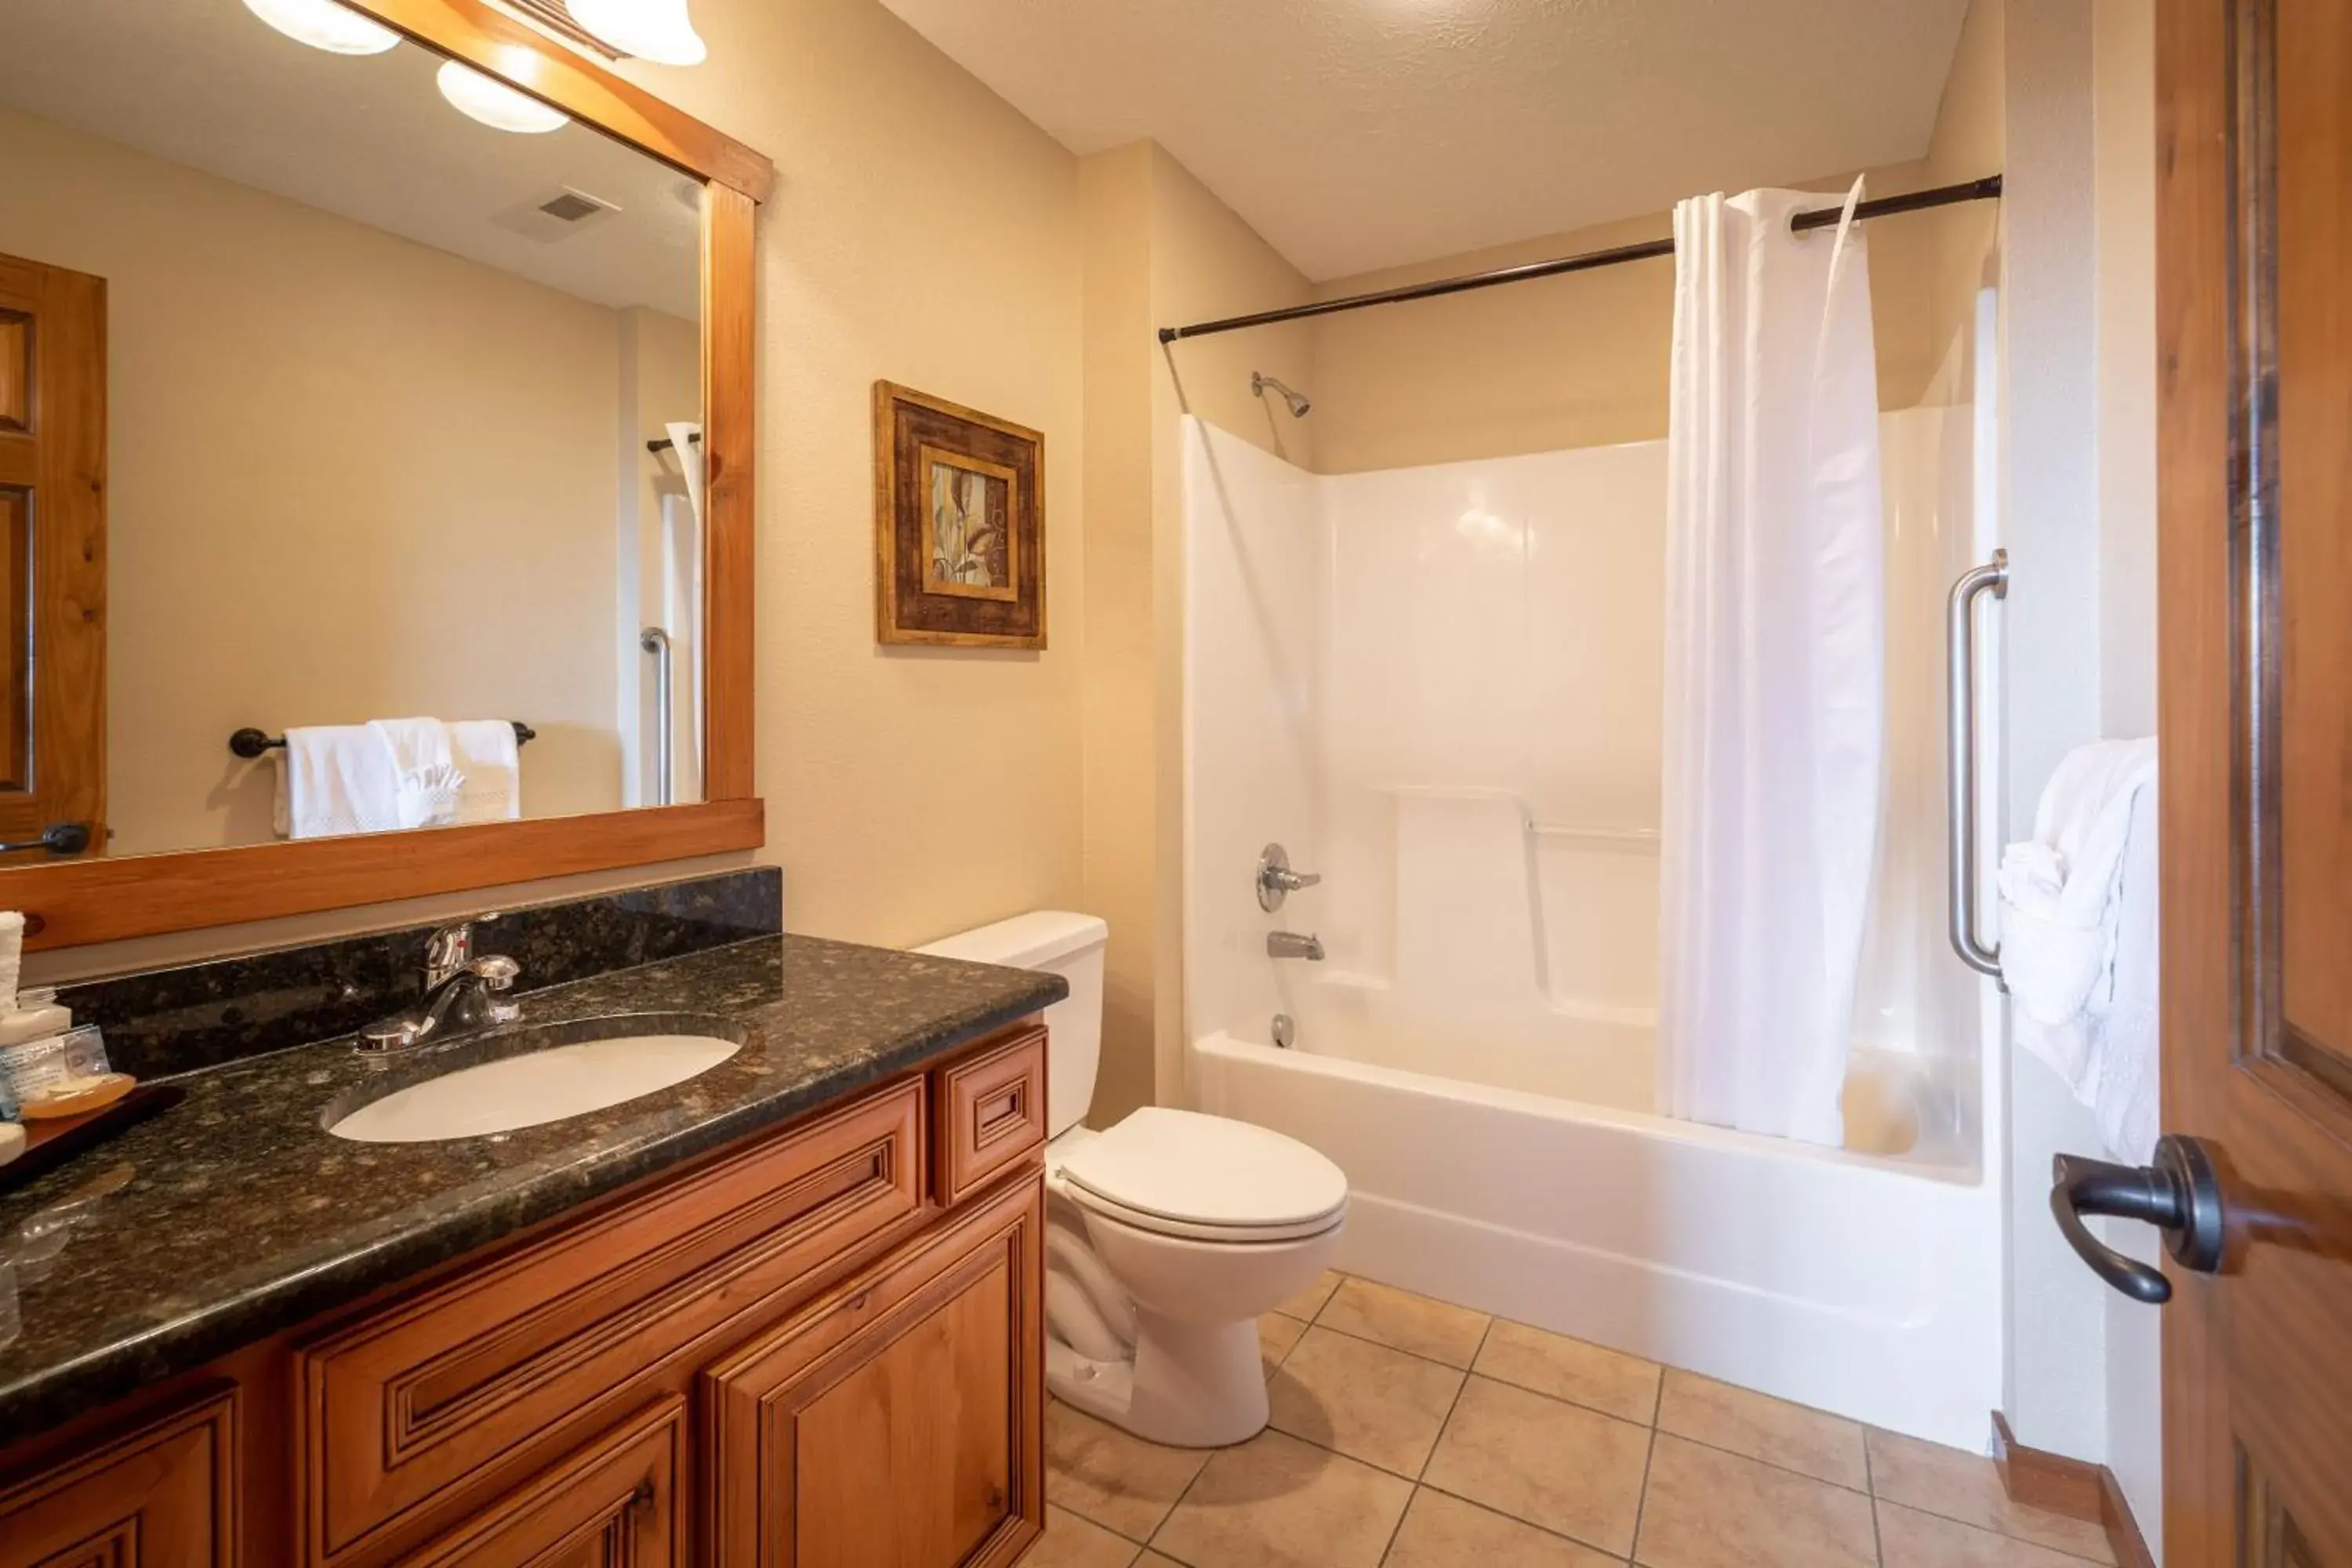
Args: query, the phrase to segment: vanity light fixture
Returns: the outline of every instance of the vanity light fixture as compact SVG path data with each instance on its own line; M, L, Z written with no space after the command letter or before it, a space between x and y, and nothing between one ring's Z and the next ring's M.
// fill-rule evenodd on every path
M535 134L557 131L571 121L567 114L454 59L444 62L436 75L436 83L444 98L462 113L481 123L504 132Z
M684 67L701 63L709 54L706 44L692 26L686 0L566 0L566 9L580 26L622 53L658 64Z
M401 40L399 33L333 0L244 0L248 10L276 30L305 45L336 54L360 56L383 53L395 47Z

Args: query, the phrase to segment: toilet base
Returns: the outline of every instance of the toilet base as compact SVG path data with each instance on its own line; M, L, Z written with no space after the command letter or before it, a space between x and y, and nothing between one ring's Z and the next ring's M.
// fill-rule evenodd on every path
M1269 1408L1255 1319L1215 1324L1180 1321L1138 1306L1138 1341L1132 1361L1093 1361L1049 1335L1045 1380L1055 1397L1150 1441L1181 1447L1222 1447L1245 1441L1266 1426Z

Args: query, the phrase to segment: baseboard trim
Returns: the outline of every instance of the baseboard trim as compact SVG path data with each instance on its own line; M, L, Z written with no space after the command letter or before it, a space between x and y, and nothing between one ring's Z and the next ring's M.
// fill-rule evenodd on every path
M2011 1501L2103 1525L2120 1568L2156 1568L2146 1541L2113 1472L2107 1468L2018 1444L2001 1412L1992 1413L1993 1456L2007 1496Z

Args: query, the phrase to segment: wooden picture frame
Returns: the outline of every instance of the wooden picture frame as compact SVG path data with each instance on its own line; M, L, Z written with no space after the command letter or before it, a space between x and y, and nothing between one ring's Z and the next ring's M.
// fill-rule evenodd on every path
M262 920L758 847L764 843L764 806L754 792L753 657L756 403L754 211L773 187L773 166L763 154L682 112L580 51L483 0L342 0L422 46L463 61L703 182L700 279L706 520L703 570L706 622L704 801L691 805L109 858L100 854L0 868L0 907L26 912L28 948L49 949Z
M1037 650L1047 647L1044 444L1042 433L884 380L874 385L877 562L877 637L881 643Z

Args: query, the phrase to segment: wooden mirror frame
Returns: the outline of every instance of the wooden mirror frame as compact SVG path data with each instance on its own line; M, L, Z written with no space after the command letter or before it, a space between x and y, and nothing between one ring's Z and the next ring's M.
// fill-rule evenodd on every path
M562 42L483 0L342 0L430 49L462 60L704 182L700 275L705 465L705 800L697 804L352 837L13 865L0 871L0 907L26 912L28 948L48 949L236 923L758 847L764 843L764 806L754 792L755 207L772 189L773 167L763 155L678 110Z

